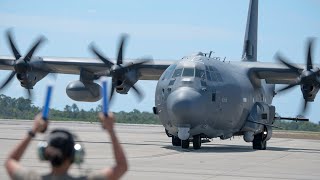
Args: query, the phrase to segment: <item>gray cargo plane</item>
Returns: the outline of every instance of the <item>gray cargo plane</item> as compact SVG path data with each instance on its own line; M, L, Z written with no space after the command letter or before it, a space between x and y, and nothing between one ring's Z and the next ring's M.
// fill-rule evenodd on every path
M214 138L228 139L233 136L242 135L246 142L252 142L253 149L265 150L267 141L272 137L273 122L277 119L282 119L276 115L275 108L272 104L272 99L276 94L296 86L300 86L305 101L302 112L307 108L307 103L313 101L319 89L320 81L320 69L312 64L312 39L307 43L306 65L292 64L279 54L276 56L280 63L266 63L257 61L258 0L250 0L243 50L242 60L238 62L231 62L212 56L212 53L196 53L176 61L150 61L146 59L136 60L123 60L123 49L126 41L126 35L121 38L117 59L113 61L102 55L92 43L89 47L97 59L81 58L65 58L37 57L33 55L43 41L43 37L39 38L25 56L21 56L13 40L11 31L7 31L7 38L15 58L0 56L0 69L13 71L0 88L4 88L15 76L21 82L21 86L28 90L30 96L32 87L49 73L79 74L80 78L67 86L66 93L72 100L79 101L94 102L100 100L100 85L94 82L102 76L107 76L112 78L110 98L112 98L114 91L125 95L131 88L142 98L141 92L134 84L139 80L158 80L155 95L155 106L153 110L159 117L167 135L172 138L172 145L188 148L191 141L194 149L199 149L203 140ZM288 84L284 87L275 92L275 84ZM302 118L291 118L295 120L307 120Z

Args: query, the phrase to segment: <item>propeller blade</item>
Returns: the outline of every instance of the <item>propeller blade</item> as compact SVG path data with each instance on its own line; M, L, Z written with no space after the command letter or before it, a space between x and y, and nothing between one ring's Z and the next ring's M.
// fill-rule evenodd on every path
M111 102L114 92L115 88L115 85L113 81L112 82L111 89L109 101Z
M304 102L302 112L301 114L305 114L306 110L307 112L308 105L308 101L304 100Z
M117 65L123 64L123 50L127 37L127 35L122 35L120 42L118 53L117 60Z
M21 57L21 56L18 50L17 49L13 39L12 36L11 30L9 30L11 29L7 30L7 38L10 44L11 49L14 55L16 60L20 59Z
M28 88L27 87L28 95L28 99L31 99L32 98L32 94L30 89Z
M141 60L136 62L132 64L130 64L126 66L123 67L125 68L129 68L127 69L131 68L129 69L134 69L140 65L151 61L153 59L143 59Z
M112 63L109 59L105 57L97 50L96 46L92 43L91 43L89 47L93 54L94 54L103 62L109 67L107 68L111 68L114 64L115 63Z
M134 91L135 91L138 96L140 101L142 100L144 96L142 92L134 85L132 87Z
M286 90L290 89L297 85L299 85L299 83L295 83L293 84L289 84L291 85L285 86L285 87L278 90L277 93L282 92Z
M298 75L300 75L300 69L290 63L282 56L278 53L277 52L276 59L285 65L290 69L296 73Z
M144 59L142 60L141 60L132 64L128 64L124 66L121 66L121 68L117 69L114 70L114 74L122 74L131 70L134 69L138 68L139 66L140 65L145 63L151 61L151 59Z
M315 72L314 73L314 74L316 78L317 83L320 84L320 78L317 76L320 76L320 69Z
M1 85L0 89L3 89L12 79L15 75L17 73L14 71L12 71L10 75L9 75L7 79L3 84L4 85Z
M311 38L310 38L308 42L307 53L306 52L307 56L306 58L307 62L307 70L310 71L313 67L312 60L313 44L313 40L315 39Z
M133 87L134 92L135 91L139 98L139 100L142 100L143 98L143 93L135 86L134 85L134 84L126 74L125 76L126 80L126 84L128 84L132 89Z
M33 87L31 86L30 85L30 84L28 80L28 74L26 74L26 80L25 78L24 82L26 85L25 89L26 87L28 94L28 99L31 99L32 97L31 89L29 89Z
M48 76L49 77L53 80L56 81L57 77L57 74L55 73L49 73Z
M46 39L42 36L36 41L36 42L28 52L24 59L25 62L30 61L35 51L38 49L39 45L43 43Z

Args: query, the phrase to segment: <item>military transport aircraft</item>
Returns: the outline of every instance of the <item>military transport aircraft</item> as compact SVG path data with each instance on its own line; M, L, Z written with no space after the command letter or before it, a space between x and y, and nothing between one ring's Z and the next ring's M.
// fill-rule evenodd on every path
M21 86L28 90L30 97L32 87L49 73L80 74L80 79L70 83L66 89L67 94L72 100L79 101L94 102L100 100L100 85L94 82L102 76L107 76L112 78L110 98L114 96L114 92L125 94L131 89L136 92L138 96L142 96L140 91L134 84L139 80L158 80L156 89L154 113L158 115L167 135L172 138L172 145L188 148L191 141L194 149L199 149L203 140L210 138L216 138L227 139L236 135L243 135L245 142L252 142L253 149L266 150L266 143L272 136L273 123L277 119L282 119L276 115L275 107L271 104L273 97L278 93L299 85L305 101L302 112L307 108L308 102L314 101L320 85L320 69L312 64L312 38L307 42L306 65L299 65L291 63L278 53L277 58L280 63L257 62L257 36L258 14L258 0L251 0L248 12L247 24L244 41L242 61L236 62L231 62L212 56L212 52L208 53L200 52L184 57L180 60L164 61L151 61L147 59L135 60L125 60L123 50L126 40L126 36L121 37L117 58L114 62L106 57L92 44L88 47L98 59L78 58L54 58L33 56L35 52L44 40L41 36L24 56L20 54L13 40L12 32L8 29L7 38L13 53L14 57L0 57L0 69L12 71L6 81L1 85L0 89L6 86L15 76L21 82ZM288 84L276 92L275 84ZM297 120L306 120L299 118L293 118Z

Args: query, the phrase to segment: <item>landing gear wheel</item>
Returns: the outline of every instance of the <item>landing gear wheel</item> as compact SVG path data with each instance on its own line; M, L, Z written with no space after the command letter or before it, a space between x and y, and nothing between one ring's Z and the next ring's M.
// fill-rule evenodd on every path
M200 135L197 135L193 136L193 148L196 149L200 149L201 147L201 139Z
M181 146L184 150L185 149L189 148L189 140L188 139L186 140L181 140Z
M266 150L267 142L264 137L265 136L263 132L260 133L256 135L254 135L254 139L252 143L253 147L253 149L260 150Z
M179 137L173 136L172 137L172 145L175 146L181 146L181 139Z

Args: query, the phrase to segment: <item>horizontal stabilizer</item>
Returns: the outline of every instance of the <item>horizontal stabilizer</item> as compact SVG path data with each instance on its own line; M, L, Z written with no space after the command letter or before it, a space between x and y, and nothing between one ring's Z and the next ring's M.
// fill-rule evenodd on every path
M309 121L309 119L307 118L297 116L299 117L282 117L278 116L280 117L275 117L275 120L290 120L298 122L299 121Z

